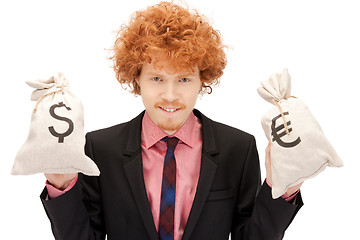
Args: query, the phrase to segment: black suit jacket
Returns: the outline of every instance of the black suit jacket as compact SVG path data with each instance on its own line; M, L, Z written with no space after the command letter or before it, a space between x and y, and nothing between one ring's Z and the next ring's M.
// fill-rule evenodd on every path
M239 130L211 120L195 109L194 114L202 121L203 144L200 174L197 190L189 217L183 235L183 239L209 240L213 239L228 240L230 231L232 239L270 240L282 239L284 232L289 225L302 204L300 193L295 204L291 204L280 198L273 201L270 189L266 184L261 185L259 161L255 140L253 136ZM41 199L51 223L53 233L56 239L72 240L105 239L125 239L144 240L158 238L146 192L142 169L141 140L141 127L143 112L131 121L108 128L88 133L86 137L85 153L95 161L101 172L100 177L91 177L79 174L79 180L71 190L58 198L51 200L46 200L47 193L45 188L41 195Z

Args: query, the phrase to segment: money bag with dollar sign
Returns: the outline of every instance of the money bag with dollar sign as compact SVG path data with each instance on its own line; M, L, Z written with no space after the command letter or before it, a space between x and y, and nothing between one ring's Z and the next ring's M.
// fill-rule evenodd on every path
M44 81L26 81L28 85L36 89L32 94L31 100L36 102L32 115L29 135L26 141L17 154L14 163L12 171L12 175L25 175L39 173L52 173L63 174L81 172L87 175L98 176L100 173L98 167L90 158L85 155L84 150L85 139L84 134L84 113L82 103L69 89L68 81L61 72Z
M339 167L343 165L342 161L333 148L325 136L319 125L306 105L298 98L291 95L291 79L287 69L284 69L281 74L277 73L272 75L267 81L263 81L258 89L259 95L267 101L276 105L263 115L261 121L263 129L267 138L271 143L271 161L272 183L272 198L277 198L284 194L288 188L296 185L306 180L314 177L324 170L327 166L334 167Z

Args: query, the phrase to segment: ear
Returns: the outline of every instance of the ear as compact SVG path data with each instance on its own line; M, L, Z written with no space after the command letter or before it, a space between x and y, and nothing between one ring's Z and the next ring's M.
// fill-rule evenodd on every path
M140 85L140 81L139 77L136 77L134 78L135 82L133 82L133 86L135 94L140 95L141 95Z
M137 71L134 78L135 82L140 86L140 77L142 70L142 65L138 65L137 67Z
M137 84L137 85L141 86L140 85L139 75L134 78L134 79Z
M203 95L203 91L205 87L204 83L201 81L200 85L199 94L202 95Z

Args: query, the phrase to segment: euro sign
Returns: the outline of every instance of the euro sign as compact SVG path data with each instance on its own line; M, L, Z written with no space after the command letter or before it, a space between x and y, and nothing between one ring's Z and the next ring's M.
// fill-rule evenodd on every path
M55 108L64 107L69 111L71 110L71 108L66 106L63 102L59 102L58 104L55 104L50 107L49 111L51 116L56 119L67 122L69 125L69 126L68 130L63 133L59 133L55 130L53 126L48 127L48 128L50 132L54 137L58 137L58 143L62 143L64 142L64 138L68 136L72 133L74 129L74 125L70 118L62 117L55 114Z
M276 141L279 145L283 147L288 148L294 147L300 143L301 141L300 137L298 137L295 141L291 142L285 142L280 139L285 136L287 134L285 130L279 134L277 133L280 131L284 129L285 128L284 124L281 125L277 127L275 127L276 125L276 121L283 116L280 114L272 119L271 131L272 129L271 135L273 136L272 140L273 142ZM287 121L287 126L289 126L291 125L291 121ZM283 114L285 115L289 115L289 112L284 112ZM288 131L291 132L292 130L292 128L288 128Z

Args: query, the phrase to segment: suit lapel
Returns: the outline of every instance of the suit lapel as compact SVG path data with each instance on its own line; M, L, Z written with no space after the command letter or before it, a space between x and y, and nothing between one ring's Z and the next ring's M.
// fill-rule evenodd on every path
M211 120L204 116L199 111L195 109L194 114L201 120L202 124L203 145L201 163L200 173L199 178L197 189L194 200L186 226L184 232L183 236L183 240L189 239L194 228L202 211L204 205L208 196L216 172L217 166L217 162L213 155L217 154L216 144L215 139L214 131L212 125Z
M197 222L208 195L210 188L212 184L212 181L215 175L217 166L209 159L206 155L202 154L200 175L197 189L194 200L186 226L184 231L183 238L184 240L189 238Z
M130 125L129 131L128 142L126 149L124 153L125 157L124 164L124 170L128 179L133 195L135 201L137 205L139 212L149 235L151 239L157 239L157 233L148 199L146 194L146 190L143 175L142 159L141 150L141 132L142 120L144 113L143 111L139 116L134 119L129 123Z
M146 193L146 191L142 173L142 161L141 154L138 154L133 160L124 166L125 171L131 187L132 192L140 214L151 240L152 239L157 239L157 233L153 219L151 210Z

